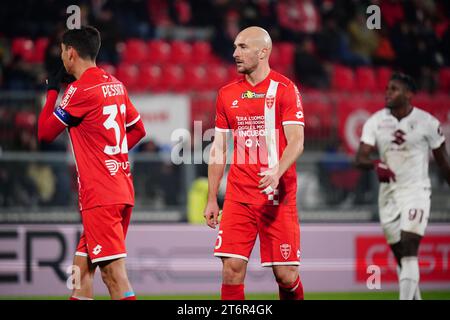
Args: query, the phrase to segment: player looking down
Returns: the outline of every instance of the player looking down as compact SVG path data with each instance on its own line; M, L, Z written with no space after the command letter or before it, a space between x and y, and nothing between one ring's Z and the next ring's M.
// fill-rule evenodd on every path
M218 92L216 106L215 138L211 148L208 171L209 188L207 204L204 213L208 226L214 228L218 225L219 207L217 201L218 188L226 165L227 133L231 132L234 140L234 154L228 177L222 218L220 224L214 254L222 259L223 266L221 295L222 299L245 299L244 282L248 261L257 236L259 235L262 267L271 267L279 287L279 299L303 299L303 289L298 270L300 258L300 234L296 202L297 187L295 162L303 151L304 133L303 129L304 123L303 110L298 89L292 81L271 69L269 65L269 58L272 47L272 41L267 31L259 27L249 27L240 32L234 42L234 57L238 72L244 75L240 79L224 86Z
M79 197L79 206L84 229L77 247L73 264L80 269L80 287L74 286L71 300L93 299L93 279L96 267L100 267L102 278L108 289L112 299L135 300L135 295L128 280L124 259L126 256L125 239L134 201L134 191L128 158L128 150L135 146L146 133L139 114L129 99L125 86L115 78L96 66L95 60L99 50L101 41L99 32L94 27L84 27L66 31L62 37L61 56L64 67L55 75L49 76L46 103L39 117L38 126L38 137L40 141L51 142L66 128L71 142L78 175ZM66 90L59 106L55 107L62 77L66 71L77 79Z

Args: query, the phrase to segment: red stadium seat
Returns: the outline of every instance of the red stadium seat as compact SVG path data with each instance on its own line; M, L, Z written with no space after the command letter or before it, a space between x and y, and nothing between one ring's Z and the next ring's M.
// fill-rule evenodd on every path
M228 72L227 81L228 82L234 81L241 77L241 76L237 71L236 65L235 64L231 64L226 67Z
M32 59L33 62L41 63L44 61L45 57L45 52L47 48L49 41L49 39L47 38L38 38L34 43L34 53Z
M390 68L386 67L381 67L376 69L376 78L377 90L381 92L383 92L385 91L391 76L392 72L392 70Z
M139 69L136 65L127 63L121 63L118 67L116 76L118 80L120 80L125 86L129 91L134 91L136 88L138 80Z
M328 102L322 99L314 99L316 98L303 101L304 109L306 117L305 135L310 138L321 139L327 139L331 138L333 121L334 117L333 112L332 105Z
M276 66L280 64L280 51L278 46L273 46L272 49L270 57L270 65L272 66Z
M193 43L192 48L192 62L195 63L207 63L211 61L213 55L212 54L212 49L210 43L205 41L197 41Z
M439 90L446 93L450 92L450 68L444 68L439 71Z
M205 67L198 65L192 64L194 65L189 65L185 66L184 81L184 86L188 89L186 90L202 91L207 89L207 85L210 80L207 76L207 72Z
M212 64L208 66L207 67L207 89L212 90L216 90L223 86L227 83L228 79L228 69L224 66L221 64Z
M146 44L143 40L137 39L130 39L126 41L123 53L122 54L122 60L123 62L132 63L140 63L146 60L147 58L148 53Z
M158 65L148 64L146 63L140 66L139 71L138 81L136 85L136 91L144 91L161 92L161 86L162 68Z
M161 92L161 81L163 73L162 72L162 68L158 65L153 65L149 67L147 67L147 72L146 70L147 77L146 82L148 85L149 90L153 92Z
M425 92L419 92L413 96L412 105L428 112L432 114L442 122L449 122L450 120L446 118L448 110L450 110L450 99L448 95L444 93L439 93L429 94Z
M33 60L34 50L34 44L32 40L28 38L25 38L22 37L18 38L14 38L12 42L12 47L11 49L13 56L18 56L22 57L23 60L30 62Z
M432 113L433 105L433 98L428 93L422 92L418 92L420 93L415 94L412 99L412 105L431 113Z
M171 53L171 47L169 43L165 41L159 40L152 40L147 43L148 53L148 55L146 61L150 63L165 63L169 61Z
M356 88L361 91L368 91L372 92L376 90L377 86L375 74L373 69L369 67L358 67L356 70L355 74L356 78Z
M161 84L162 87L161 90L164 91L183 92L189 89L184 86L184 71L180 66L172 64L168 64L162 67Z
M36 123L37 121L35 112L23 110L18 112L17 112L15 116L15 120L14 124L16 128L21 129L30 130L34 130L36 127Z
M336 90L345 91L352 91L355 89L355 85L354 74L352 70L352 69L343 66L335 65L334 68L332 78L332 88Z
M181 64L191 63L192 51L192 46L190 43L183 41L173 41L171 44L171 49L169 63Z
M440 121L442 126L448 127L450 124L450 96L446 93L437 93L439 94L434 94L433 97L432 101L430 101L430 109L431 109L430 113L431 113ZM449 138L448 136L447 139Z
M100 68L101 68L111 75L114 76L116 75L116 67L113 65L105 63L102 63L97 66Z
M215 105L215 97L209 94L205 94L199 93L201 94L191 95L191 128L192 130L193 128L194 121L202 121L203 128L210 128L214 127Z
M274 45L277 46L279 50L279 60L280 64L292 66L294 62L295 49L295 45L293 43L287 42L282 42Z
M294 69L291 65L279 63L280 64L271 65L272 68L277 72L278 72L291 79L293 79L295 78L295 74Z

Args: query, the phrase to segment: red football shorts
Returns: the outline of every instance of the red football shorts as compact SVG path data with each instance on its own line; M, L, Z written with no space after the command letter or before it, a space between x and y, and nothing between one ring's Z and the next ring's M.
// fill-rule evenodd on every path
M230 257L239 258L248 261L257 236L259 233L261 262L262 266L285 265L299 265L300 257L300 231L296 206L279 205L275 206L265 205L254 205L225 200L217 239L214 251L214 255L218 257Z
M89 256L92 263L116 259L126 257L125 239L132 212L132 206L126 205L111 205L107 206L102 206L82 211L82 220L84 229L79 242L75 255L82 256Z

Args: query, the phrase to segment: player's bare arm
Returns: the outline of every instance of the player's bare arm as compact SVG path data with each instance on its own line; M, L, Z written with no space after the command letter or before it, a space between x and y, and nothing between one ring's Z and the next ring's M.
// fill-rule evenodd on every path
M257 174L263 178L259 182L258 188L262 189L262 194L269 186L273 189L277 189L279 183L279 179L298 158L303 152L304 148L304 129L302 125L290 125L284 125L284 132L287 141L287 145L283 153L278 165L274 168L265 172L259 173Z
M374 152L375 152L375 147L365 143L361 142L355 158L355 166L361 169L373 169L374 167L373 160L370 159L370 155Z
M396 182L396 177L394 172L384 163L378 159L374 160L370 159L370 155L376 150L374 146L361 142L360 146L357 153L355 163L356 167L367 170L375 169L377 176L379 181L383 183L389 183L392 181Z
M441 144L441 146L436 149L432 151L434 158L437 164L444 176L444 177L450 187L450 163L448 154L446 150L445 142Z
M227 132L220 132L216 130L215 137L210 150L208 170L208 201L204 213L207 225L212 228L215 229L218 224L219 208L217 200L217 195L221 180L223 176L226 164L227 145L226 141L227 137Z

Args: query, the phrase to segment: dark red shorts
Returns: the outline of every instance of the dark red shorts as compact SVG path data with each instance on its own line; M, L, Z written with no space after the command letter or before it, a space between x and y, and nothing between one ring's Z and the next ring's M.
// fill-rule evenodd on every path
M296 206L276 205L278 206L262 205L255 205L247 204L226 200L223 207L222 218L220 222L219 231L214 251L214 255L218 257L233 257L242 259L248 261L256 239L259 234L261 261L262 266L285 265L299 265L300 259L300 231Z
M79 256L89 256L90 260L94 263L126 257L125 239L132 212L132 207L128 205L112 205L108 206L102 206L82 211L82 220L84 229L82 234L75 254Z

